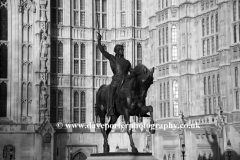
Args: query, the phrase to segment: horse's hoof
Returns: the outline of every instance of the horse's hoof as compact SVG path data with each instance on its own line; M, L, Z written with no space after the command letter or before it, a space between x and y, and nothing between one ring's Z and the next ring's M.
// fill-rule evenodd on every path
M137 148L133 147L132 149L132 153L138 153L138 152Z
M153 128L149 128L149 132L152 134L155 134L155 128L151 129Z
M109 151L109 145L107 144L105 144L103 145L104 149L104 153L108 153Z

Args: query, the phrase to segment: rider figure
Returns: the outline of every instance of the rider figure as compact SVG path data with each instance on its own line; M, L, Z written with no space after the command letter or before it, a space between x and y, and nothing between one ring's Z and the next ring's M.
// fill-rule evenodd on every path
M108 106L108 115L113 115L114 99L117 88L119 86L123 83L124 79L128 74L129 70L130 72L132 71L131 64L129 61L124 58L124 50L123 45L121 45L117 44L114 48L115 56L112 55L107 52L101 44L101 37L102 37L98 32L98 38L97 36L98 41L98 45L99 49L104 56L109 60L111 69L114 75L112 77L112 81L110 85L109 97Z

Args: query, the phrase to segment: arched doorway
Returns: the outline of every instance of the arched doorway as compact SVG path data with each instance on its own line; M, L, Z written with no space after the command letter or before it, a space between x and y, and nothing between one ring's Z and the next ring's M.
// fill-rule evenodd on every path
M86 160L87 159L86 155L81 152L77 152L79 153L75 154L72 160Z

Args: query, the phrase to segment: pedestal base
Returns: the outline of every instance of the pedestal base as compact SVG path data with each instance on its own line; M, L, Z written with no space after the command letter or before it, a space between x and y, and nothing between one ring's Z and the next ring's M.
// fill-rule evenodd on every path
M123 152L111 152L109 153L103 153L95 154L91 154L91 156L86 159L88 160L158 160L152 156L152 153L139 153Z

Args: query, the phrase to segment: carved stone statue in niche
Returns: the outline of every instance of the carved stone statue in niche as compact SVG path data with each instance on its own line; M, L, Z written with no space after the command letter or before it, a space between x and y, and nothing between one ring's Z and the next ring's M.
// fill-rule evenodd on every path
M47 67L44 68L44 73L42 73L42 80L44 84L45 87L47 87L48 75L47 71Z
M47 41L47 35L48 34L44 33L43 32L42 37L40 44L40 56L42 57L46 57L47 59L48 53L48 48L50 45Z
M45 86L42 88L41 95L40 95L42 100L42 104L41 108L47 108L47 100L48 96L49 96L47 92L47 88Z
M3 154L3 160L14 160L15 158L15 147L11 145L6 145L5 147L4 145Z

